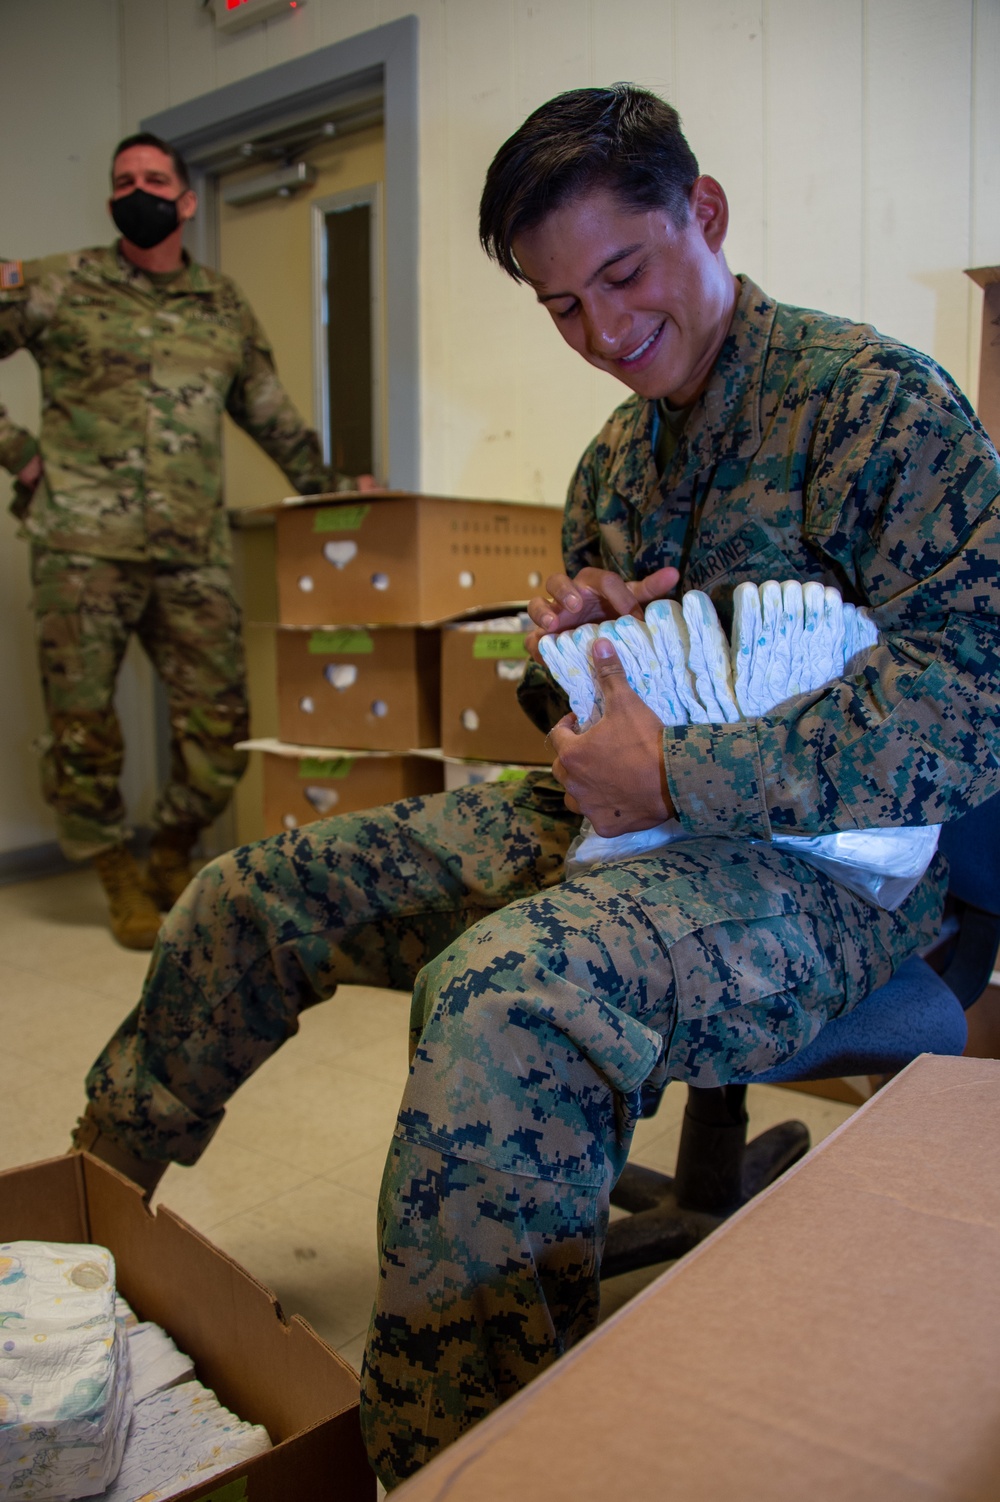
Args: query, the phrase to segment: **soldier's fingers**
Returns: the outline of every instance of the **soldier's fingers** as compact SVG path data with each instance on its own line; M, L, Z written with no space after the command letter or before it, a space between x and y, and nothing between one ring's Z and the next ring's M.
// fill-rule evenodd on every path
M553 765L553 772L560 781L565 780L556 769L556 765L561 765L560 759L564 751L568 749L575 741L577 737L576 732L577 719L575 714L569 713L554 725L548 734L547 741L550 748L555 754L555 759Z
M629 588L637 602L644 605L658 599L665 598L675 589L679 581L679 573L674 567L662 567L642 580L629 583Z
M601 691L606 700L610 701L624 689L629 695L633 692L628 682L623 666L612 642L604 637L598 637L594 642L592 650L595 674L601 685Z
M565 574L553 574L544 581L548 597L538 596L529 601L528 614L542 632L551 632L562 628L566 615L572 616L581 609L583 602L582 596Z

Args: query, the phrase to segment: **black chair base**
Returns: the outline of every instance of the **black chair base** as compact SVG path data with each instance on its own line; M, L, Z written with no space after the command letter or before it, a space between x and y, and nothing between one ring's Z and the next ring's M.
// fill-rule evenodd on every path
M810 1149L809 1130L799 1121L785 1121L747 1142L746 1086L729 1086L715 1089L689 1089L678 1156L677 1171L673 1177L637 1165L627 1164L611 1195L611 1204L631 1213L611 1222L601 1266L602 1279L684 1255L735 1211L778 1178Z

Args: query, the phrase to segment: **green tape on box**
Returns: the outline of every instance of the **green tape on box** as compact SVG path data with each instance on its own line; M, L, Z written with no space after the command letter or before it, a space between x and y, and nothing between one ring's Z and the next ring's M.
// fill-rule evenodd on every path
M503 769L495 780L500 783L513 782L517 782L525 779L527 775L526 768L508 767Z
M299 760L298 773L300 779L315 778L343 778L348 776L354 764L355 758L348 757L330 758L315 758L307 757Z
M524 658L528 656L525 644L525 635L521 633L498 633L483 632L474 634L473 659L509 659Z
M350 654L357 655L373 653L374 644L372 635L368 631L343 628L338 630L315 631L310 634L308 648L310 654L324 655L337 654Z
M352 531L359 530L371 509L369 504L362 504L320 508L314 515L314 532L321 533Z
M247 1494L247 1477L243 1476L221 1487L203 1495L197 1502L246 1502Z

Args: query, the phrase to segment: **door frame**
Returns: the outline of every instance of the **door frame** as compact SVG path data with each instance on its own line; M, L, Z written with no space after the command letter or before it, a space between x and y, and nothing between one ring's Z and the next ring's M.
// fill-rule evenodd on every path
M381 83L383 95L385 166L384 227L386 282L385 316L389 486L413 491L420 488L419 241L417 16L410 15L275 66L143 119L139 125L174 145L190 161L192 182L203 204L192 226L190 249L194 258L208 265L218 265L218 237L213 174L198 164L235 135L261 133L295 111L327 108L357 88Z

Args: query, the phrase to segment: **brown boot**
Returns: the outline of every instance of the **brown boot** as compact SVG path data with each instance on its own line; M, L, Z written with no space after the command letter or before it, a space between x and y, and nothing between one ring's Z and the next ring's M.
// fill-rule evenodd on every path
M151 839L145 877L145 890L162 911L169 911L182 894L193 875L189 861L190 852L197 839L198 831L187 827L158 828Z
M151 1196L169 1164L139 1159L103 1131L93 1117L89 1104L85 1113L78 1121L72 1135L72 1149L88 1152L128 1178L142 1189L147 1199Z
M161 922L159 911L143 888L140 870L131 854L122 844L105 851L94 857L93 863L108 898L110 926L115 938L124 947L139 950L152 950Z

